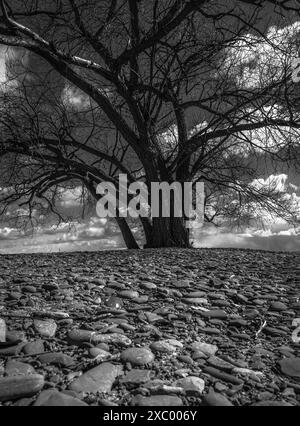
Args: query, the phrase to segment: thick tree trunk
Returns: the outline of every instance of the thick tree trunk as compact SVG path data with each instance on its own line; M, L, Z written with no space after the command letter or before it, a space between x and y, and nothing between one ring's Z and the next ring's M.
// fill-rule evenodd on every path
M160 248L169 247L188 248L190 247L189 236L189 231L185 225L185 220L182 218L162 218L153 218L153 226L151 238L150 240L147 240L147 248Z
M125 218L117 217L116 220L120 229L125 243L128 250L129 249L136 250L140 249L127 222Z
M143 227L146 243L143 248L147 248L152 246L151 245L153 234L153 226L152 226L150 218L148 218L140 217L140 220Z

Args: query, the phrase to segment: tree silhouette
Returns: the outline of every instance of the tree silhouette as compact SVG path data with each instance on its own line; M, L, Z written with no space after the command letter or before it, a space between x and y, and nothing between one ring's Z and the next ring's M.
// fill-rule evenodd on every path
M256 203L293 221L296 213L275 188L254 186L253 182L257 177L257 159L263 155L277 167L282 163L299 161L299 109L292 74L292 60L298 56L298 32L297 21L300 5L294 1L246 1L172 0L84 1L67 0L57 1L13 1L9 3L1 2L0 43L24 49L42 59L73 88L87 98L91 105L89 116L95 111L93 126L94 134L88 141L80 123L70 129L63 124L53 140L46 131L37 140L31 135L10 139L6 135L2 141L1 155L18 154L19 158L28 157L45 161L58 169L56 173L44 176L46 188L57 185L61 179L82 181L93 195L100 180L114 180L118 173L126 172L132 180L144 179L148 186L153 182L182 182L203 180L206 184L208 213L206 219L213 221L221 207L215 203L222 197L222 214L240 214L243 206ZM185 226L185 218L169 217L142 219L148 247L189 246L189 233ZM134 239L126 221L119 222L131 242L128 246L134 246ZM288 37L281 31L286 27L291 28ZM106 127L105 150L101 148ZM117 149L118 155L111 155Z

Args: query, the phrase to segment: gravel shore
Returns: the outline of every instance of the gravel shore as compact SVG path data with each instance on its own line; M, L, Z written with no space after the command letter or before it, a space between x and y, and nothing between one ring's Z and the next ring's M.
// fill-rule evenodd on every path
M35 406L63 405L138 406L195 406L300 405L300 253L278 253L243 250L208 249L196 250L165 250L128 251L85 253L0 256L0 405Z

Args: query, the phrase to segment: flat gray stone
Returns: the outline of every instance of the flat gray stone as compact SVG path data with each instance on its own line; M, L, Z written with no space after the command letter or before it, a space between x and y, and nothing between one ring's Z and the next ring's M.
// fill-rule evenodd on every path
M119 295L121 298L130 299L134 299L139 297L139 293L137 291L131 290L124 290L120 292Z
M54 337L57 329L57 325L55 321L53 319L49 319L47 320L34 320L34 327L35 331L43 337L51 338Z
M280 302L272 302L270 306L270 310L272 311L279 312L287 311L289 309L284 303Z
M195 397L202 395L203 392L205 388L205 384L204 380L198 377L197 377L192 376L180 379L175 382L175 386L177 386L184 389L186 393L187 396L197 396Z
M46 353L48 354L43 354L38 357L39 361L43 364L48 364L57 366L62 367L67 367L67 368L75 365L75 360L71 357L62 353Z
M33 405L36 406L88 406L87 404L80 400L76 398L66 394L58 391L54 389L50 389L42 392L41 393Z
M33 374L29 375L21 375L5 377L0 379L0 401L11 401L22 398L32 396L39 392L44 386L44 376L37 374Z
M182 400L179 397L166 395L157 395L149 397L144 397L140 395L136 395L131 401L131 405L136 406L150 406L155 407L155 406L159 407L178 406L182 406L183 404Z
M233 406L233 404L224 396L222 394L211 391L209 394L204 396L202 402L204 406Z
M155 357L154 355L149 349L145 348L130 348L128 349L127 349L121 353L121 360L126 363L126 362L130 362L132 365L141 366L152 363L154 361Z
M252 405L252 406L259 407L292 407L293 405L284 401L274 401L270 400L268 401L264 401L253 404Z
M206 305L208 304L208 300L205 298L195 298L190 297L186 298L184 298L183 297L182 302L190 305Z
M6 324L4 320L2 319L0 319L0 342L6 342Z
M40 354L44 352L44 342L41 340L36 340L36 341L28 343L23 347L23 352L27 355L35 355Z
M121 375L123 370L121 365L116 365L109 363L104 363L88 371L81 376L72 383L69 387L69 389L78 393L95 393L99 392L102 393L106 393L110 392L115 381L117 377Z
M94 332L87 330L83 330L75 329L70 331L69 331L67 339L68 339L69 344L80 346L84 343L90 343L96 345L100 343L117 344L124 346L128 346L131 344L131 340L124 335L118 333L102 334Z
M217 353L218 349L219 348L215 345L210 344L203 342L195 342L191 345L191 349L194 351L199 351L208 356L213 356Z
M205 312L201 312L201 315L204 317L212 319L216 319L225 320L228 318L228 314L225 311L221 310L212 310Z
M120 379L120 383L129 386L137 386L146 383L151 380L151 370L132 369L134 370L129 371L125 376Z
M183 347L182 343L174 339L164 339L166 340L162 340L155 342L153 342L150 346L150 347L154 352L167 353L174 353L183 348Z
M35 374L36 372L34 368L29 364L17 361L11 360L9 360L6 364L5 368L5 372L7 376L24 375Z
M282 373L286 375L287 376L295 378L300 378L300 358L294 358L287 358L279 362L279 364L281 368Z

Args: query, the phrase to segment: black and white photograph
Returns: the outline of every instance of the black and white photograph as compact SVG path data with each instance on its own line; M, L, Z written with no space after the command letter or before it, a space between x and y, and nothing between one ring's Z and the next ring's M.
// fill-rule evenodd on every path
M199 422L202 407L300 407L300 0L0 0L0 407L97 407L92 413L104 424L122 423Z

